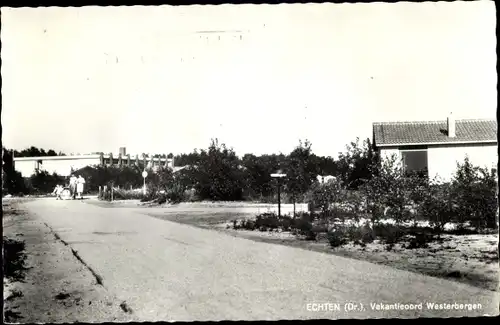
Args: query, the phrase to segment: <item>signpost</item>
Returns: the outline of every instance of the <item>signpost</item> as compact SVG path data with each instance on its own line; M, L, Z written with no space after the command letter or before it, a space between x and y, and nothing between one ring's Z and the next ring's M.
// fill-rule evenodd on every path
M280 178L282 178L286 177L286 174L281 173L281 171L276 172L278 173L274 173L269 176L272 176L270 177L277 178L278 184L278 217L281 217L281 205L280 188Z
M142 172L143 180L144 178L143 189L143 194L146 195L146 185L145 181L148 174L145 170Z

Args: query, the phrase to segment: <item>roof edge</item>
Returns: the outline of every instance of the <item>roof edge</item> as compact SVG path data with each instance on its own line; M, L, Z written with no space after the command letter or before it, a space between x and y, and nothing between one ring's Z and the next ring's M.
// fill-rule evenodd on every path
M376 122L372 122L373 126L381 125L398 124L411 124L420 123L431 124L446 123L446 120L440 120L424 121L421 120L417 121L396 121ZM458 119L454 121L457 123L464 122L497 122L497 120L495 119Z
M450 145L471 144L494 144L499 142L496 140L479 140L477 141L458 141L436 142L431 142L409 143L399 143L381 144L377 144L378 149L379 148L388 147L411 146L415 146L436 145Z

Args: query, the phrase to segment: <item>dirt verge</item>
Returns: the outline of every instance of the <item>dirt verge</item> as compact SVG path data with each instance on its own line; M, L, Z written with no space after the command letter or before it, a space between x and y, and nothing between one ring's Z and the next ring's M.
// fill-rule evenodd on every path
M121 302L116 300L103 286L98 284L90 270L77 259L69 246L64 244L46 225L35 217L27 214L22 210L23 199L16 200L5 200L2 205L3 210L4 280L4 321L8 323L20 322L24 323L79 322L105 322L134 320L132 314L124 312L120 306Z

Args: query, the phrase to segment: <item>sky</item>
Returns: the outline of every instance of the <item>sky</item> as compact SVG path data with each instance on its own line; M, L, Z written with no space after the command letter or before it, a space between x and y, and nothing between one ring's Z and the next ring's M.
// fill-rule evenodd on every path
M497 99L496 48L496 14L494 1L344 4L296 4L262 5L92 7L68 8L2 8L2 142L7 148L21 149L32 146L69 153L116 152L124 145L129 153L185 153L208 146L212 137L233 148L238 155L289 152L299 143L299 139L311 141L314 154L336 157L352 139L372 137L372 122L426 120L445 120L451 110L456 118L496 118Z

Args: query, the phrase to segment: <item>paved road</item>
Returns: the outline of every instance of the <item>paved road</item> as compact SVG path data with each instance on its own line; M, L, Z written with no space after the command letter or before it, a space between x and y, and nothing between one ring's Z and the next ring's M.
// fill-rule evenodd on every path
M185 321L206 320L260 320L338 318L430 317L498 315L499 298L497 293L441 279L420 275L366 262L279 245L256 242L211 231L149 217L132 210L103 208L80 201L57 201L53 199L41 199L24 204L26 208L49 225L81 258L102 280L104 287L128 305L135 317L144 321L167 320ZM483 308L474 310L434 310L427 308L426 303L456 303L481 304ZM422 310L372 310L372 303L423 303ZM324 311L308 311L308 303L331 303L320 307ZM345 307L348 302L355 303L358 310L346 312ZM319 306L309 305L311 309Z

